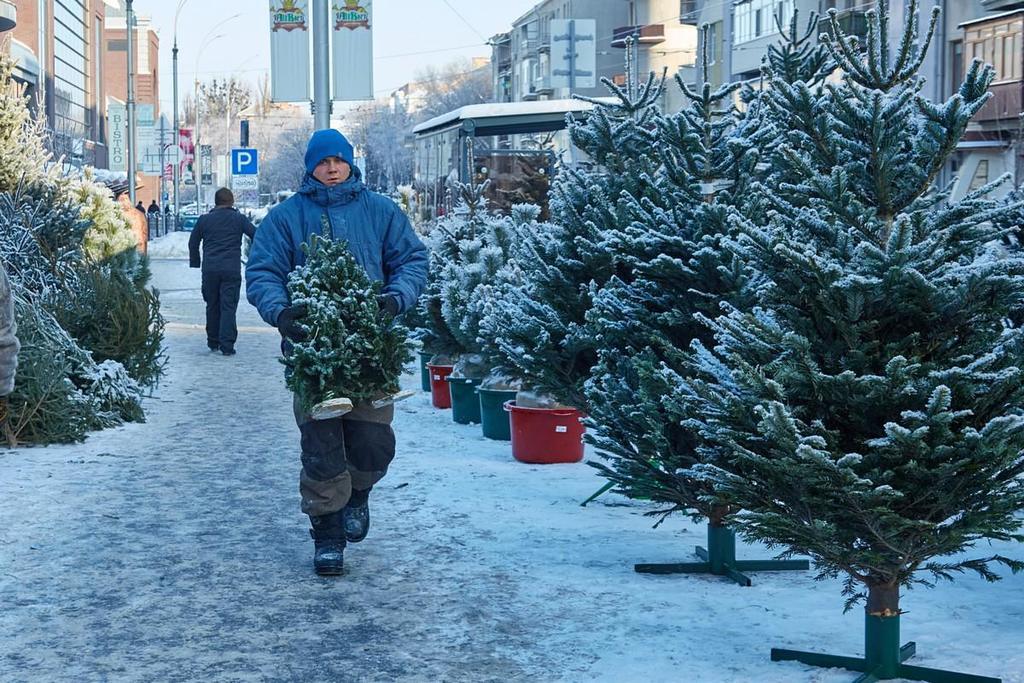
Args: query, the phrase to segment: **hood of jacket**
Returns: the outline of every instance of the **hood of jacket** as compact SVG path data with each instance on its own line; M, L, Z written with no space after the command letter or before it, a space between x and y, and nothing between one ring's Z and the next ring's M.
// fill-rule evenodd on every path
M351 176L343 182L332 186L325 185L308 173L304 175L298 193L306 196L318 205L324 207L344 205L353 201L366 189L361 177L361 172L359 168L351 165Z

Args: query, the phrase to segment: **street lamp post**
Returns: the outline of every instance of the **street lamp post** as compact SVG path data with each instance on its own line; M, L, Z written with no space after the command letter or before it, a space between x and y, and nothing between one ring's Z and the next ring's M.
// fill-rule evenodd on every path
M197 215L201 213L204 207L203 188L204 159L202 150L201 137L201 110L199 96L199 85L198 70L199 60L204 49L212 42L226 35L222 33L215 36L210 37L204 41L197 54L194 88L196 126L195 135L195 146L198 156L198 170L196 182L197 192L196 204L197 208Z
M133 0L126 0L127 67L127 92L126 113L128 121L127 148L128 161L127 170L130 200L133 205L137 202L136 191L136 124L134 74L135 69L134 58L134 21Z
M225 130L225 142L224 153L226 157L230 155L230 127L232 94L233 92L231 80L225 78L226 82ZM231 73L239 71L244 64L250 63L251 60L259 55L259 53L255 53L242 61L233 69Z
M177 24L180 13L188 0L179 0L174 17L172 58L173 88L173 129L172 138L174 143L175 151L172 160L173 167L174 217L176 226L180 209L180 201L179 197L180 191L181 156L180 139L179 102L178 85L178 59ZM160 172L163 173L163 166Z
M196 181L197 193L197 213L201 213L203 206L203 184L202 180L203 170L203 160L201 140L201 109L199 99L199 63L203 50L215 40L224 37L225 33L211 35L226 23L241 16L241 13L236 13L219 22L212 27L203 39L197 52L195 72L194 89L196 116L195 147L198 151L199 163L198 177Z

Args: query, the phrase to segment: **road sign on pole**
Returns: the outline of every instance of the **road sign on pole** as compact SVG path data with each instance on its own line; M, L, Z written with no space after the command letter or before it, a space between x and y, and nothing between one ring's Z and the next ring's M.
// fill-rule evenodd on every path
M551 86L558 88L568 88L572 90L596 87L596 19L565 19L563 20L551 20L550 25L552 47L551 60Z
M231 176L250 175L258 175L258 151L254 148L235 148L231 150Z
M252 175L237 175L232 177L231 185L234 191L258 190L258 176Z

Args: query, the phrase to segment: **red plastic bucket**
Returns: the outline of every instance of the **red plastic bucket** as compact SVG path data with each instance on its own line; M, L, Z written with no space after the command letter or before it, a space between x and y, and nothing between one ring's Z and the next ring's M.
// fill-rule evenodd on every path
M570 408L554 409L519 407L514 400L504 402L504 408L509 414L513 457L520 462L542 464L579 462L583 458L584 446L583 441L584 427L581 421L582 415L578 410Z
M434 407L444 409L451 408L451 397L449 385L445 378L453 371L453 365L435 365L427 363L427 367L430 377L432 403Z

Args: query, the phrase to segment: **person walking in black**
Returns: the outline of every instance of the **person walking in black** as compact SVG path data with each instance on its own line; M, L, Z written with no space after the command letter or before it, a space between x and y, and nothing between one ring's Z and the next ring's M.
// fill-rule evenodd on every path
M160 208L155 199L153 199L147 210L147 214L160 214Z
M219 349L224 356L234 355L237 336L236 313L239 300L241 283L241 246L243 233L251 238L255 235L255 227L247 218L233 207L234 199L233 193L228 188L220 188L215 194L215 207L201 217L193 230L189 240L190 268L202 268L202 293L206 306L206 322L207 344L211 352ZM199 253L202 243L202 259Z
M142 201L143 200L138 200L136 205L135 206L136 209L144 215L146 215L146 209Z

